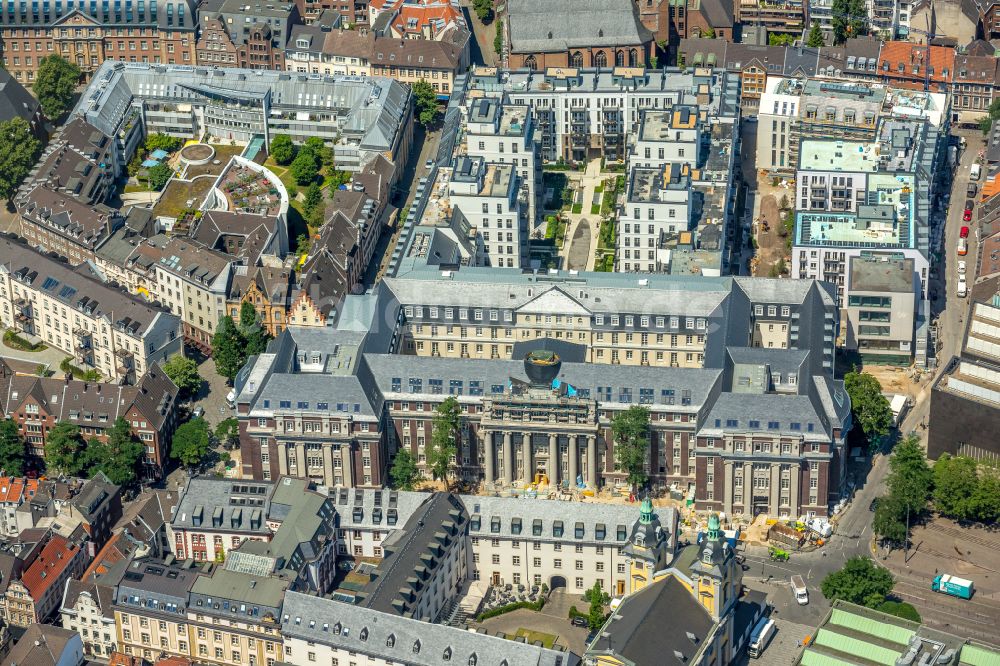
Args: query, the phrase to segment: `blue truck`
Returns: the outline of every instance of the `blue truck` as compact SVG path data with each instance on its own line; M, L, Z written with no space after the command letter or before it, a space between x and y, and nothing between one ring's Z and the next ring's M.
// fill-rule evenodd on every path
M964 579L948 574L941 574L934 577L931 588L933 591L946 594L964 599L970 599L974 591L974 586L972 581Z

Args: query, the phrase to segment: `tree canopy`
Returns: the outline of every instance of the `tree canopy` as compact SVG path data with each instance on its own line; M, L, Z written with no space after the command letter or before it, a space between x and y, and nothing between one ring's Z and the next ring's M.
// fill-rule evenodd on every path
M319 173L319 168L316 158L312 153L300 150L299 153L291 163L289 170L296 183L300 185L306 185L314 181Z
M239 444L239 423L237 417L230 417L223 420L216 426L215 433L216 438L222 443L231 447Z
M120 485L127 485L138 479L138 467L143 455L144 446L132 433L128 423L125 419L119 417L106 433L106 443L95 438L90 441L86 453L90 477L99 471L104 473L113 484Z
M868 558L863 556L856 556L847 560L843 568L826 576L821 584L821 591L828 600L840 599L870 608L874 608L885 602L894 585L894 577L887 570L877 566Z
M202 462L209 449L210 441L208 423L203 418L197 417L183 424L176 429L173 437L170 455L186 466L195 466Z
M5 475L20 476L24 473L24 461L26 453L24 439L20 434L18 425L8 417L0 422L0 469Z
M241 303L238 327L234 322L231 316L227 315L221 319L212 342L214 360L218 372L232 381L251 355L259 354L265 351L271 337L258 321L255 307L248 300Z
M184 396L189 396L197 395L204 381L199 374L197 365L195 361L178 353L168 359L163 366L163 370Z
M868 11L864 0L833 0L832 9L832 21L834 40L835 45L843 44L847 39L862 36L867 34Z
M414 458L408 449L402 448L395 455L390 472L390 476L393 488L404 490L413 490L414 484L419 477L419 472Z
M294 160L296 152L295 146L290 136L285 134L278 134L271 140L270 155L279 165L286 166Z
M147 172L147 181L151 190L160 191L165 187L173 174L173 170L166 162L162 162L154 166L148 168Z
M851 399L851 406L855 427L859 427L868 441L870 446L878 444L882 437L888 435L893 424L892 412L888 401L882 393L882 387L876 378L870 374L853 371L847 373L844 378L846 390Z
M928 466L918 436L910 435L897 444L889 461L890 471L886 482L892 496L896 498L909 512L918 514L924 510L931 493L934 473Z
M933 499L935 508L943 515L960 520L977 521L989 524L1000 520L1000 478L993 467L979 464L974 460L968 457L943 454L933 465Z
M0 123L0 199L9 199L13 194L30 171L36 160L41 148L41 143L32 133L29 123L20 117L16 117Z
M449 472L453 464L453 459L457 453L457 439L460 426L461 409L457 401L453 396L448 396L437 408L433 417L431 441L426 451L426 458L427 464L435 480L443 480L447 486Z
M806 45L811 48L819 48L825 46L825 39L821 28L818 22L814 21L806 40Z
M488 24L493 17L493 4L492 0L473 0L472 6L476 15L484 24Z
M416 112L419 122L427 128L436 121L439 112L438 107L437 95L430 83L422 79L413 84L412 90L414 95Z
M157 150L163 150L169 152L173 152L179 149L184 144L181 138L162 133L152 133L147 136L145 143L145 149L151 152Z
M239 332L244 342L244 361L252 355L256 355L264 352L271 337L258 320L258 314L254 305L249 301L243 301L240 308L240 321Z
M87 461L84 455L84 442L81 436L79 427L72 423L65 421L60 421L55 424L48 433L44 447L46 468L71 476L77 476L86 467Z
M873 519L872 526L874 533L884 540L899 544L903 543L906 536L906 507L899 499L891 495L886 495L878 499Z
M59 55L54 54L40 59L35 81L32 87L35 95L39 101L43 112L47 118L54 121L59 119L69 108L73 98L75 89L80 79L81 72L79 68Z
M648 478L645 468L645 464L649 456L649 410L644 406L634 405L615 415L611 423L614 440L614 452L618 467L627 474L627 480L633 491L647 482Z

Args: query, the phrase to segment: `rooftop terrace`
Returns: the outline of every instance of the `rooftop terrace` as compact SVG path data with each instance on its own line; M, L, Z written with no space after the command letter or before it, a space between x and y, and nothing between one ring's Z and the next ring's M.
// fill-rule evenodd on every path
M878 152L875 145L868 142L812 139L805 139L801 141L799 169L803 170L818 171L874 172L878 170Z
M659 111L647 111L643 113L640 129L640 141L672 141L670 130L695 129L700 116L696 107L684 105L680 105L667 110Z
M642 168L635 168L630 175L630 180L628 188L628 202L656 203L661 201L662 192L669 190L679 191L689 189L690 185L689 169L687 165L669 164L662 169Z

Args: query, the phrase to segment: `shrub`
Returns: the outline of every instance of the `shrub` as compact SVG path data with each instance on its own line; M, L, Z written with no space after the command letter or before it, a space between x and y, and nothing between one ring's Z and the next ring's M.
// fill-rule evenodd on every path
M43 343L34 344L18 335L13 330L9 330L4 333L3 340L8 346L21 351L35 352L47 349L47 346Z
M510 604L492 609L479 614L476 618L478 622L482 622L490 618L494 617L523 608L535 611L540 611L543 607L545 603L544 597L540 597L536 602L524 601L514 602Z

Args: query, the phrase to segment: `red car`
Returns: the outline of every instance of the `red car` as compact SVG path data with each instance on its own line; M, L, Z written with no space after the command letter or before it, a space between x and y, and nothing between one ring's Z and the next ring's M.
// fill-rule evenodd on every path
M962 226L960 232L960 238L964 239L969 237L969 231L970 233L969 227L965 226Z
M971 221L972 215L972 211L968 209L965 209L963 213L963 221L967 222Z

